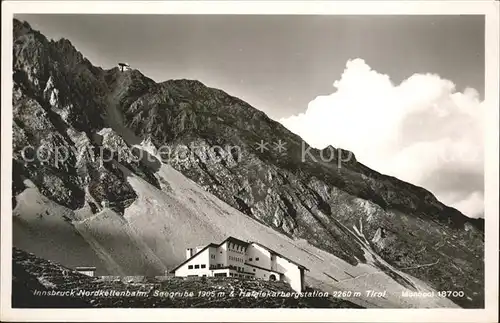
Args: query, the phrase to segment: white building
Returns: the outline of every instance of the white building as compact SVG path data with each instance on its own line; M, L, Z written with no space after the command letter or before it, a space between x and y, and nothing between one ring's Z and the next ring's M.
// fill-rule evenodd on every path
M186 251L186 260L171 271L176 276L188 277L193 276L205 276L209 277L213 276L234 277L249 279L280 280L288 283L295 291L300 292L304 290L304 271L308 269L286 257L256 242L246 242L233 237L229 237L220 244L211 243L207 245L194 248L188 248Z
M80 273L85 275L93 277L95 273L96 269L96 267L91 267L85 266L87 267L76 267L75 270Z
M130 70L130 66L129 64L124 62L119 62L121 63L118 63L120 70L121 71L123 72L124 71Z

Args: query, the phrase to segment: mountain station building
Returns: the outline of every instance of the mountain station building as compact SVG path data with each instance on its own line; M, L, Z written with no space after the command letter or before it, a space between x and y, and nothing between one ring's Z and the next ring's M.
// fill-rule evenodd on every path
M307 268L259 243L255 242L247 242L233 237L229 237L219 244L211 243L205 246L186 249L186 260L171 271L175 276L184 277L198 276L199 277L234 277L246 279L257 279L282 281L286 282L297 292L302 292L304 289L304 273Z

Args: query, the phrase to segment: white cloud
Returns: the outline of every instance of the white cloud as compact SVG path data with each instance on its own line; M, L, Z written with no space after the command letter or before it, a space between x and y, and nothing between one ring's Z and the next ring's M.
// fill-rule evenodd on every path
M335 81L333 85L336 89L332 94L318 97L309 103L307 110L303 113L279 120L288 129L296 133L312 146L320 149L329 145L353 151L359 161L380 172L394 176L430 190L444 203L455 207L468 216L477 217L483 215L483 150L482 113L483 105L476 90L468 88L461 92L456 91L455 86L452 82L434 74L415 74L397 85L393 84L388 76L373 70L361 59L348 60L340 80Z

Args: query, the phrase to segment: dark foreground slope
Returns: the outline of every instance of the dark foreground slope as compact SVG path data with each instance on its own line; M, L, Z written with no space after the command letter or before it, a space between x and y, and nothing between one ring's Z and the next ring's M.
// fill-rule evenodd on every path
M16 308L75 308L98 307L171 308L202 307L209 308L281 308L361 308L356 304L319 293L311 289L302 296L296 294L286 283L255 280L241 280L234 278L211 278L145 277L128 282L97 277L89 277L58 264L40 258L13 247L13 283L12 306Z
M135 70L121 72L117 69L105 70L94 66L66 40L50 41L27 24L14 20L13 167L13 186L14 198L27 189L25 180L30 180L43 196L76 213L67 222L83 221L103 211L103 202L108 204L114 214L123 215L139 196L127 179L129 173L134 174L158 189L168 190L169 185L157 175L162 165L168 163L215 196L255 220L293 239L301 239L353 265L369 264L377 267L408 288L415 289L412 283L394 273L388 265L430 284L436 290L464 291L466 296L452 299L462 307L482 307L484 300L484 230L482 220L471 219L438 201L432 194L424 189L378 173L357 161L352 153L331 147L323 151L311 149L297 136L246 103L220 90L207 87L198 81L176 80L156 83ZM21 152L25 146L48 147L48 157L44 163L37 159L27 164ZM151 272L160 271L164 256L150 255L144 266ZM67 147L68 157L63 161L56 160L57 147ZM152 148L148 153L133 146L145 142ZM99 228L94 226L85 239L92 239ZM277 142L284 143L286 150L273 150ZM158 158L143 158L159 148ZM268 143L268 149L258 150L257 143ZM171 251L182 254L182 244ZM130 232L121 230L120 234L132 236Z

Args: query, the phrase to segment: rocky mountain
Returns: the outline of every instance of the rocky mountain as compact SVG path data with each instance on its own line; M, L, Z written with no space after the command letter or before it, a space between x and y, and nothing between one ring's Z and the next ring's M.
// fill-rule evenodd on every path
M173 80L157 83L135 70L121 71L117 68L106 70L94 66L67 40L49 40L26 23L14 19L13 158L13 185L14 245L68 265L80 265L84 261L95 264L107 274L157 274L181 261L185 247L219 240L230 234L254 240L263 240L273 247L289 253L310 266L309 283L327 290L355 289L358 283L390 288L394 292L393 299L376 301L366 299L358 302L363 306L452 306L442 300L401 300L399 289L417 290L464 291L464 296L449 296L454 303L464 307L484 307L484 221L469 218L440 202L427 190L372 170L357 161L353 153L340 148L312 149L299 137L242 100L193 80Z

